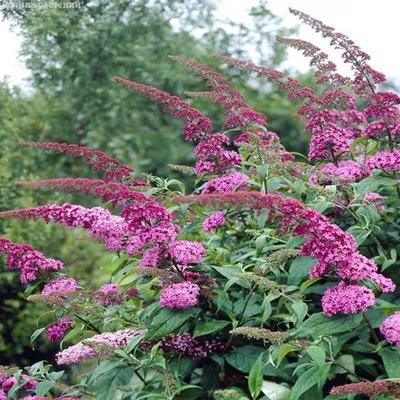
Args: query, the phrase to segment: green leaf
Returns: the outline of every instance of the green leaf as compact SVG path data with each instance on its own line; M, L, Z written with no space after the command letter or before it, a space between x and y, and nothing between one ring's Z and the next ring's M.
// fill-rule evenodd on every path
M364 226L368 226L370 224L374 224L380 220L380 216L375 207L371 205L367 206L364 206L359 208L356 212L356 214L361 222Z
M261 180L264 180L265 178L268 174L268 165L264 164L260 165L257 165L256 168L259 176Z
M381 357L382 357L385 368L389 378L400 378L400 349L398 348L383 348L380 352Z
M185 188L184 184L180 181L176 179L172 179L168 181L167 187L169 188L169 186L173 185L177 185L179 188L181 192L181 194L184 194L185 192Z
M263 301L261 308L263 311L262 310L262 315L261 317L263 322L267 321L270 316L271 316L272 312L272 307L271 303L272 299L268 296L267 295Z
M153 314L151 313L158 311L158 310L160 307L158 303L159 302L154 302L145 308L139 311L138 314L137 314L140 320L140 321L144 321L149 317Z
M288 284L291 285L299 285L302 280L308 276L310 268L314 266L316 262L315 258L304 256L299 256L294 259L289 269L289 273Z
M368 142L368 141L370 138L366 136L363 136L358 138L354 140L353 140L350 146L350 151L353 152L355 148L364 143L364 142Z
M195 363L193 360L188 357L183 356L183 357L178 358L174 358L168 361L167 368L170 373L171 373L176 377L182 376L186 376L188 372L192 370L191 368Z
M161 344L161 342L159 342L153 346L150 353L150 358L153 359L155 358L158 352L158 350Z
M216 321L209 321L200 323L195 327L194 334L194 338L212 333L221 330L231 323L230 321L220 321L214 320Z
M233 277L234 277L235 274L239 272L242 272L240 268L231 266L232 267L224 267L212 266L213 270L214 269L226 278L229 279Z
M297 318L296 327L298 327L303 321L307 314L308 310L308 306L305 302L301 301L295 301L291 306L294 311L296 314Z
M225 363L224 358L219 355L215 354L211 354L210 357L214 362L218 364L222 371L224 368Z
M256 346L249 345L237 348L231 351L225 355L225 360L232 366L240 371L244 373L249 373L256 362L261 353L263 353L264 349Z
M317 383L325 378L330 369L330 365L325 365L321 368L315 366L311 368L302 374L296 382L292 389L290 400L296 400L300 398L300 396Z
M290 400L291 390L285 386L278 384L274 382L267 381L263 381L262 388L262 392L267 396L269 400Z
M137 265L139 262L140 261L136 261L126 265L121 269L117 271L114 271L113 279L116 283L117 282L128 272L132 272L134 273L132 277L135 276L135 280L139 278L139 276L136 272L133 267Z
M55 381L59 379L63 375L65 371L52 371L54 372L49 372L48 375L49 379L53 381Z
M362 195L363 195L370 192L375 192L381 187L385 187L394 186L397 182L397 180L391 178L379 176L380 175L376 176L375 176L367 178L358 183L354 183L353 185L356 189L357 194Z
M226 283L223 291L227 293L231 286L235 284L242 286L243 284L239 278L236 277L230 278Z
M279 353L277 361L276 368L280 365L286 355L293 351L298 351L299 349L299 347L287 344L285 344L279 347Z
M24 297L26 298L33 293L37 286L41 284L41 281L35 281L37 282L32 282L28 283L24 291Z
M365 229L360 226L356 225L352 226L346 231L348 232L353 236L358 246L359 246L366 240L370 233L369 231Z
M45 367L45 363L44 361L40 361L33 364L29 369L29 374L30 372L31 376L34 376L38 374L43 374L47 372L47 368ZM15 375L15 376L20 373L18 371Z
M281 183L282 183L282 181L281 179L277 177L274 177L267 180L267 191L268 193L272 193L276 192L276 191Z
M333 365L331 371L335 373L343 374L348 373L348 370L355 374L355 368L354 359L352 355L346 354L347 355L343 355L336 360L337 364ZM342 366L346 368L346 369L342 368Z
M165 395L160 393L153 394L155 393L151 394L145 394L144 396L138 395L141 396L136 399L139 400L147 399L151 398L155 398L156 400L165 399L167 400L169 398Z
M137 347L140 342L145 336L147 334L143 333L141 334L136 336L130 341L125 349L125 352L128 354L134 349Z
M234 311L236 314L236 316L238 316L245 310L244 314L243 315L244 318L249 318L253 316L258 315L261 313L261 306L258 301L259 299L257 295L253 294L250 299L246 305L246 300L243 298L241 298L234 303Z
M128 265L130 261L129 259L125 259L114 269L111 275L111 278L113 278L124 268Z
M201 310L198 308L190 308L185 310L173 309L168 309L166 308L161 310L159 314L153 319L151 326L146 336L146 340L152 341L158 339L167 335L177 330L187 320L191 317L197 316Z
M395 263L395 261L390 259L391 260L386 260L382 265L382 266L381 270L383 271L388 268Z
M183 386L182 386L175 391L178 393L179 393L185 390L196 388L197 389L201 389L201 387L194 385L185 385Z
M69 330L65 336L63 338L61 342L61 344L68 341L72 339L85 329L85 325L83 324L77 324L73 329Z
M108 400L117 398L118 387L127 385L131 380L134 374L134 366L121 366L113 369L102 375L100 379L97 381L95 386L96 400Z
M40 335L46 328L40 328L36 330L35 331L35 332L31 335L30 340L32 344Z
M186 389L183 393L180 393L174 396L174 400L194 400L202 398L204 398L204 394L205 394L203 389L196 388Z
M256 238L255 243L257 249L261 249L266 245L268 236L266 235L262 235Z
M292 335L293 338L298 338L310 336L319 337L317 336L331 335L346 332L355 328L360 324L363 318L361 314L351 314L344 316L338 316L328 317L321 313L314 314L301 325Z
M14 376L19 382L15 383L8 392L7 395L7 400L10 400L14 398L14 396L13 396L18 390L18 389L22 387L23 383L21 380L21 371L17 371L14 375Z
M45 396L47 393L56 383L55 381L41 381L43 382L39 382L36 387L35 392L37 396Z
M291 237L287 240L286 244L286 248L291 249L295 249L299 247L305 243L306 241L307 240L303 237L301 236L297 236L295 237Z
M258 397L259 393L260 394L263 382L263 368L262 353L261 353L256 362L251 369L250 372L248 380L248 384L250 392L254 400Z
M124 361L120 359L118 360L106 360L101 362L93 372L89 373L87 377L86 382L88 385L91 385L97 377L117 367L121 366L125 362Z
M303 293L304 293L306 289L312 285L322 279L317 277L316 278L312 278L302 283L300 287L300 292Z
M325 352L321 347L317 346L311 346L307 348L306 351L317 365L317 366L322 367L325 363L326 356Z

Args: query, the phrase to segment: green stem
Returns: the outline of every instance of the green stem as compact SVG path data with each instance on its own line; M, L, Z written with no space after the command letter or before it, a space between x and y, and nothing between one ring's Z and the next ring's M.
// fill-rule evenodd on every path
M366 313L364 311L362 314L364 318L371 333L373 339L376 345L377 344L379 343L379 340L372 326Z
M141 376L140 372L139 374L139 369L135 369L134 371L135 373L142 383L145 383L145 380L143 376Z
M373 240L376 244L382 251L385 255L386 258L388 259L392 258L390 256L379 241L375 234L374 235L371 231L371 236Z
M254 285L251 289L246 299L238 322L237 327L239 327L241 323L244 316L244 314L250 300L251 296L253 293L257 285ZM231 334L223 352L225 353L227 349L228 349L233 337Z
M239 327L242 321L245 312L251 297L257 285L254 285L251 289L245 301L245 303L239 319L237 327Z
M370 233L371 237L375 243L382 251L387 259L389 259L391 258L389 254L388 254L386 250L380 242L376 235L371 231ZM349 208L347 208L347 209L352 216L354 220L358 223L362 225L361 221L359 219L355 213Z
M331 359L327 359L333 364L343 369L349 373L350 374L357 378L357 379L361 381L366 380L361 378L354 372L353 372L346 367L339 363L337 361L332 358L329 358Z
M239 215L240 219L243 224L245 228L247 228L247 224L246 222L243 214L242 211L239 211Z
M77 314L74 315L86 325L94 331L99 334L103 333L97 328L89 321L88 321L82 317Z

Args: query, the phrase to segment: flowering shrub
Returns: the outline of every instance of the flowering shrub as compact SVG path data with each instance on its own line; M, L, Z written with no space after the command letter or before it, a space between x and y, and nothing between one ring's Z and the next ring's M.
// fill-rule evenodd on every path
M164 110L184 122L183 133L186 140L195 142L196 167L172 166L174 170L196 176L194 194L186 196L184 185L179 180L165 180L148 175L136 180L133 169L97 150L61 143L22 143L24 147L54 151L82 159L95 170L104 171L104 179L67 178L18 183L25 186L48 190L59 189L100 197L106 207L85 208L79 205L48 205L0 213L2 218L37 219L87 231L88 239L99 241L120 260L107 283L96 289L85 289L68 274L68 266L47 257L27 244L15 244L1 237L0 250L9 269L20 269L28 300L49 306L55 319L32 334L32 342L45 331L48 340L62 342L54 363L62 366L84 362L89 368L76 387L59 383L63 372L50 372L50 366L41 362L25 371L3 366L0 372L0 399L50 399L53 393L69 398L124 399L268 399L273 400L321 398L341 399L400 396L400 314L400 299L396 293L399 204L399 96L390 92L378 92L376 87L386 79L368 65L369 57L346 36L299 11L290 10L343 51L344 62L352 64L354 78L343 77L320 49L303 40L281 38L277 41L302 51L316 70L316 82L322 88L318 92L277 71L240 60L216 55L222 62L267 79L288 93L289 100L300 101L298 116L305 122L305 130L312 134L307 162L299 161L281 145L277 133L268 131L266 117L253 109L222 75L195 61L170 57L204 78L210 91L187 94L192 97L208 98L224 108L224 133L214 133L212 121L179 97L117 76L115 82L164 106Z

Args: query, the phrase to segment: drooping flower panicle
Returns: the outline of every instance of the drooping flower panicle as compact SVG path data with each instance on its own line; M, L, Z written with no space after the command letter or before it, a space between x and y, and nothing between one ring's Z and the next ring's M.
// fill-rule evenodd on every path
M223 128L233 129L231 128L240 128L245 129L249 124L254 124L267 126L266 118L263 114L255 112L251 107L243 101L243 95L233 89L232 83L225 79L221 74L216 72L209 67L196 61L177 56L170 56L171 59L188 68L205 79L207 80L207 85L213 88L208 94L215 102L221 104L226 111L224 116L227 118Z
M352 395L363 394L373 399L376 396L383 396L391 398L396 398L400 396L400 381L392 381L378 380L376 381L372 381L352 383L333 387L330 392L331 395Z
M226 345L223 341L212 339L202 339L204 338L195 339L190 333L184 333L182 334L171 334L162 338L158 341L150 342L142 341L141 345L145 348L150 348L158 342L160 343L160 349L167 353L174 352L195 359L201 359L206 357L213 353L217 353L223 351Z
M123 300L123 296L118 293L119 291L119 285L117 284L105 284L100 287L95 296L94 301L95 302L106 306L113 305L119 305L121 304Z
M212 193L219 193L230 192L244 190L251 186L246 182L250 178L248 176L242 173L238 172L234 172L224 176L217 178L215 178L209 181L205 186L203 192L204 195Z
M112 353L112 349L120 349L126 346L132 338L146 332L145 330L139 330L126 329L115 332L107 332L96 335L66 349L56 354L56 360L58 365L76 363L84 359L92 358L99 355L106 356Z
M206 117L199 111L191 107L186 101L182 100L178 97L162 91L153 87L141 84L117 76L113 79L118 83L126 87L133 92L138 93L152 100L157 104L159 103L164 104L164 111L172 110L171 117L180 119L184 121L183 133L186 140L195 141L200 142L196 148L195 153L201 159L196 163L195 172L200 175L207 173L222 173L225 169L229 169L240 164L242 158L236 151L226 149L225 146L231 142L228 137L220 133L208 133L212 128L212 121Z
M26 284L37 279L41 270L50 272L64 269L63 263L61 261L46 257L41 253L30 246L26 244L15 244L5 238L1 237L0 240L0 255L6 255L6 264L10 270L20 270L21 274L20 278L22 283Z
M344 51L343 56L345 63L350 63L355 72L355 77L352 83L353 83L357 94L369 94L374 92L376 85L381 83L386 80L385 76L381 73L371 68L367 63L370 59L369 55L361 50L359 46L358 46L344 34L337 32L333 28L326 25L322 22L300 11L290 8L289 7L290 12L298 17L316 31L321 33L323 37L327 37L331 39L331 45Z
M134 93L138 93L152 100L157 104L164 104L164 111L168 111L171 110L171 116L185 121L185 125L183 129L186 140L198 140L204 136L206 132L212 129L212 122L208 117L203 116L201 112L191 107L186 101L182 100L178 97L162 91L156 88L127 80L126 79L115 75L114 80L121 85L126 87Z
M107 202L111 201L113 206L115 207L126 204L131 201L135 202L144 200L147 197L142 193L131 190L127 185L117 182L109 182L99 179L75 178L64 178L60 179L50 179L35 181L18 181L16 184L24 187L48 190L62 190L68 192L75 192L81 195L91 195L101 198L103 202ZM134 180L128 186L146 186L145 182L141 180Z
M93 171L97 171L101 170L106 171L103 178L107 181L121 181L127 179L134 171L131 167L122 164L119 160L110 157L101 151L92 149L87 147L74 144L51 142L21 142L20 146L66 154L71 157L83 157L85 164L92 166Z
M105 241L105 246L112 251L122 251L123 245L128 229L127 223L122 217L116 216L101 207L87 208L77 205L65 204L61 206L53 205L40 206L35 208L8 211L0 213L0 217L5 218L32 219L42 219L47 223L52 221L58 224L65 225L71 228L75 228L80 227L89 231L92 238Z

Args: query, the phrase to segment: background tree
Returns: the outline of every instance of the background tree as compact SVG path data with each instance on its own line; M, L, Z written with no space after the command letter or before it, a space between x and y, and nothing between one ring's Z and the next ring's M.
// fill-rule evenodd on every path
M5 210L37 204L44 204L48 201L56 203L61 201L58 193L43 193L25 190L15 185L15 180L26 179L39 179L38 174L32 173L35 165L43 164L43 157L32 152L31 157L24 157L17 146L18 142L23 140L35 140L42 131L44 124L41 118L46 109L46 101L38 92L30 97L24 96L18 88L12 86L6 82L0 82L0 139L2 144L0 152L1 157L0 172L0 209ZM30 333L36 329L36 321L43 311L43 307L26 302L23 285L19 281L18 274L3 267L0 276L0 340L0 356L2 360L9 360L20 365L28 364L38 359L30 344ZM99 251L99 247L95 242L83 243L77 240L77 233L43 224L39 226L29 223L23 227L14 221L3 221L1 225L0 236L9 235L18 243L28 242L38 248L45 249L53 257L59 257L69 262L74 273L81 277L82 282L90 282L89 278L94 267L99 265L104 254ZM51 357L56 350L55 346L43 341L43 349L45 349L45 357Z
M261 60L275 67L283 60L285 53L282 46L277 46L274 42L278 20L264 5L252 10L253 24L250 28L226 21L225 25L215 13L216 2L212 0L202 1L200 8L197 1L161 0L150 2L143 0L128 1L118 0L113 2L103 1L82 1L80 9L60 9L38 10L34 9L8 10L6 16L20 29L23 39L22 54L32 75L31 84L49 101L48 112L42 116L45 125L39 140L60 140L72 143L85 144L107 151L133 165L139 171L144 170L164 175L168 173L166 163L182 163L191 161L183 158L184 148L187 144L175 134L177 124L167 119L157 106L150 106L141 99L133 98L111 81L114 75L124 76L150 85L156 82L167 91L182 96L184 90L198 90L201 80L182 72L182 68L169 60L167 56L171 54L196 59L217 68L219 63L211 57L213 52L244 57L243 49L256 49ZM270 105L260 100L266 96L264 91L247 81L238 87L263 107ZM207 103L204 107L204 113L217 114ZM159 148L166 149L160 155Z

